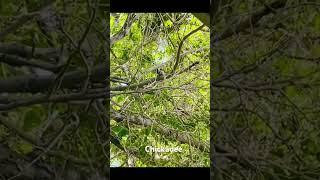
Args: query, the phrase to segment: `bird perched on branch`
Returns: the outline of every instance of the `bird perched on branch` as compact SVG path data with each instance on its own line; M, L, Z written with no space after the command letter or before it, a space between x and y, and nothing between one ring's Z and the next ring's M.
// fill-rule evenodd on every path
M164 70L163 72L161 69L156 69L156 72L158 76L156 77L159 78L164 78L165 76Z
M60 17L52 4L50 4L42 9L40 12L39 16L38 16L36 21L40 30L46 39L48 44L53 47L54 45L53 41L52 32L58 32L62 25L63 19L61 16Z

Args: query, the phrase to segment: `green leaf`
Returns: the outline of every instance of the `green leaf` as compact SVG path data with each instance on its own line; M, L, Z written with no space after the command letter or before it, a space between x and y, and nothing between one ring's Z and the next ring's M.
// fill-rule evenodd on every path
M122 126L115 126L117 127L112 127L112 129L117 135L120 139L125 136L129 134L129 130L126 128Z

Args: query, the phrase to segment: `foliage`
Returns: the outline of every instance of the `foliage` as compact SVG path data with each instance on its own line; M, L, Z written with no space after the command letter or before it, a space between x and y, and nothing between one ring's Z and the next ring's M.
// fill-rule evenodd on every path
M101 179L105 179L109 172L105 170L108 166L109 133L108 128L107 113L101 112L109 107L105 102L108 95L105 81L107 70L105 61L109 55L107 51L109 22L109 17L103 2L94 1L32 0L0 0L0 142L0 177L6 179L54 179L58 178L69 179L97 179L99 175Z
M124 121L111 120L111 130L118 137L125 150L121 153L116 146L111 146L111 166L157 167L161 166L172 167L198 167L209 166L209 70L209 32L207 28L203 28L192 35L185 41L181 43L186 35L203 24L191 14L181 13L175 13L157 14L153 13L133 14L116 13L111 15L110 22L111 36L117 36L119 31L128 31L125 36L111 46L111 108L115 111L125 115ZM182 153L148 153L144 150L146 146L161 147L182 147ZM198 148L191 142L186 142L170 134L163 132L170 129L176 131L191 141L200 141L205 149ZM151 126L145 123L139 124L130 121L130 116L134 116L151 121ZM173 72L174 66L177 59L180 44L182 44L178 68ZM131 26L124 26L128 21L132 22ZM158 71L164 72L164 76L157 74ZM144 83L144 85L136 87L133 86ZM119 92L116 87L122 88ZM124 30L120 27L128 27Z
M215 22L212 28L214 38L212 42L212 57L214 76L212 82L214 98L211 99L213 112L211 120L214 125L211 130L214 134L212 141L215 145L212 157L215 169L212 173L215 179L316 179L320 177L319 169L320 165L319 158L319 113L318 108L319 102L319 84L320 80L319 69L319 29L318 25L319 17L319 4L314 1L287 1L278 0L274 1L221 1L216 12Z

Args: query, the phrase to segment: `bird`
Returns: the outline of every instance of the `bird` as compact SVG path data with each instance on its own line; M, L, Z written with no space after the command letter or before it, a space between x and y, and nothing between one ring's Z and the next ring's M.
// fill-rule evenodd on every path
M156 72L158 76L156 77L159 78L164 78L165 76L164 70L163 72L161 69L156 69Z
M38 17L37 16L36 22L38 26L39 29L46 39L47 43L52 47L54 47L52 32L59 32L62 25L63 19L61 16L60 17L52 4L50 4L41 10Z
M36 21L37 21L38 25L41 30L42 31L46 33L57 31L58 31L61 26L62 18L63 17L59 16L53 5L48 5L50 6L47 6L41 10L39 15Z

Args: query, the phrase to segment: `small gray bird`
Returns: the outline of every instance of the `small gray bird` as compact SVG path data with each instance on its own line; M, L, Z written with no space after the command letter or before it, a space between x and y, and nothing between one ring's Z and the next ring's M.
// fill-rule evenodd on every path
M160 70L161 69L156 69L156 72L158 76L158 78L164 78L165 76L165 75L164 71Z
M41 10L39 16L38 16L36 21L40 30L46 38L48 44L53 47L54 45L54 43L52 41L53 38L51 33L54 32L58 32L62 24L63 20L63 18L62 17L58 15L57 11L55 10L53 5L49 5Z
M41 31L47 33L51 32L56 31L60 28L61 23L63 19L60 17L54 8L54 6L53 5L49 5L41 10L39 15L37 19L37 23L39 24Z

